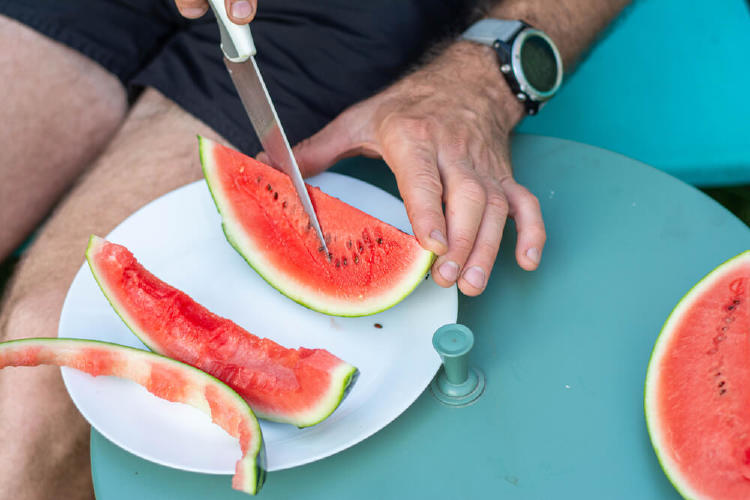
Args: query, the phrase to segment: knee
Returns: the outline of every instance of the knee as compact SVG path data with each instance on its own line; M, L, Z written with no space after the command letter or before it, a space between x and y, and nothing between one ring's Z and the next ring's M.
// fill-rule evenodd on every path
M54 290L39 290L16 293L11 289L0 313L0 340L4 341L30 337L56 337L60 311L64 297Z

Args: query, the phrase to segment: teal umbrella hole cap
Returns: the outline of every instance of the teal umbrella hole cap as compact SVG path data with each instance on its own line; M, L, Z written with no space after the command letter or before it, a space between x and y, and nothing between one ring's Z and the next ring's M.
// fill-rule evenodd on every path
M471 330L462 324L448 324L441 327L434 333L432 341L433 346L440 356L443 364L430 387L432 394L442 403L449 406L460 407L467 406L474 403L483 393L485 385L485 377L481 370L468 364L468 355L474 344L474 336Z

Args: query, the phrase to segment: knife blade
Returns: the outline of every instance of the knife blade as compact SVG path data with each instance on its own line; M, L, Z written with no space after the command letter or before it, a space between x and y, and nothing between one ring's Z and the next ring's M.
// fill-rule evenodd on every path
M249 25L240 26L233 23L227 18L224 0L210 0L210 4L216 16L221 36L221 48L224 55L224 62L247 114L265 152L271 160L272 165L289 176L306 214L320 241L320 250L329 255L325 239L306 186L266 86L254 57L256 52Z

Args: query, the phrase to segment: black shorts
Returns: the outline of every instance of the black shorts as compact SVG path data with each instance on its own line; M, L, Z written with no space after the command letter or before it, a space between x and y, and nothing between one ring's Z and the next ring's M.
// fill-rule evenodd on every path
M428 45L454 27L467 2L453 0L259 0L258 13L251 26L258 53L256 58L290 142L295 143L313 134L348 106L371 95L394 80L420 56ZM217 25L211 13L198 20L189 20L180 16L172 0L0 0L0 13L23 23L49 37L76 49L116 75L130 92L146 87L155 88L250 155L257 153L260 147L222 62Z

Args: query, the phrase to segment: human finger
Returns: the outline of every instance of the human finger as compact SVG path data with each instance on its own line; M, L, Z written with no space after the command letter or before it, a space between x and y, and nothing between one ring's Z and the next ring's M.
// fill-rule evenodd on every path
M443 184L445 191L445 216L448 238L448 251L437 260L433 266L433 277L440 286L449 286L456 282L473 247L486 206L486 195L485 188L468 165L461 166L454 165L443 168ZM462 162L471 162L466 157Z
M241 24L246 24L253 20L256 12L257 2L256 0L224 0L227 14L230 20L236 24L243 25Z
M194 19L201 17L207 12L209 6L206 0L175 0L176 6L181 15L187 18Z
M491 183L487 190L487 203L474 245L458 281L459 288L465 295L472 296L479 295L485 288L498 253L508 212L508 202L499 184Z
M318 132L294 146L293 153L304 176L314 175L325 170L341 159L358 153L358 151L352 139L349 115L344 114L335 119Z
M395 127L383 137L383 158L393 171L411 223L414 234L422 247L438 255L444 254L448 249L445 221L442 210L442 185L436 163L436 154L431 142L423 139L412 140L400 127Z
M546 232L538 199L524 187L517 183L512 178L508 178L503 181L502 187L508 199L509 215L514 219L517 231L516 259L520 267L529 271L534 270L538 267L546 240Z

